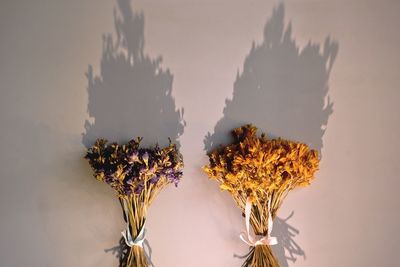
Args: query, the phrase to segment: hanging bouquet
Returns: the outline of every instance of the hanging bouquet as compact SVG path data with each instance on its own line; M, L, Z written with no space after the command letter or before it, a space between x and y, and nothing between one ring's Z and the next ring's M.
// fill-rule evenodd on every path
M236 203L245 215L247 231L240 234L241 239L250 246L250 251L246 258L243 266L260 267L278 267L279 263L272 252L271 246L277 244L276 238L271 236L273 221L282 202L289 192L297 187L307 186L313 178L319 164L318 151L309 149L305 144L279 139L269 139L263 134L257 138L257 128L251 125L246 125L233 130L234 143L221 147L209 153L209 164L203 168L209 177L218 181L221 189L230 192ZM251 225L256 236L252 236L250 232Z
M94 176L97 180L107 182L117 193L124 212L124 217L127 227L122 233L129 250L125 267L145 267L149 264L145 255L142 244L144 240L147 209L161 190L167 185L173 183L176 187L182 177L183 161L182 157L175 145L170 142L169 146L161 149L158 145L153 148L140 148L141 137L122 145L115 143L108 144L108 141L104 139L98 139L93 146L89 148L85 157L89 162L94 172Z

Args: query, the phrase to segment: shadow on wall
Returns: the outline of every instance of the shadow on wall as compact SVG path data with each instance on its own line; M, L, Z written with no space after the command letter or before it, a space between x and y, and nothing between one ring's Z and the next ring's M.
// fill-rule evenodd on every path
M299 234L299 230L295 228L286 222L294 215L293 211L288 217L284 219L277 217L275 218L273 227L272 236L276 236L278 240L278 244L273 247L273 251L275 255L278 259L281 267L289 267L289 261L296 262L297 258L301 256L306 260L306 255L304 250L296 243L294 238Z
M179 146L179 137L183 134L185 123L183 119L183 109L177 110L172 93L173 76L168 69L164 71L161 67L162 57L154 59L144 54L144 14L134 13L129 0L117 0L118 8L114 10L114 15L116 38L109 34L103 36L103 52L101 60L101 67L99 76L93 73L93 67L90 65L86 74L88 81L88 112L91 120L85 122L85 132L83 136L83 144L87 147L91 146L97 138L101 137L113 141L125 142L137 136L143 136L143 145L153 145L158 142L161 146L168 144L168 137Z
M321 152L323 145L322 138L326 129L329 117L333 112L333 105L328 96L328 82L330 73L338 51L338 44L327 37L322 50L319 44L309 42L304 48L300 49L292 37L292 25L285 26L284 17L284 6L282 2L273 11L272 17L267 22L264 31L264 39L262 44L257 45L253 43L251 50L245 61L242 73L238 73L234 86L232 99L227 99L223 112L223 116L216 124L213 133L208 133L204 141L205 150L209 152L221 144L227 144L232 141L230 131L234 128L251 123L270 135L303 142ZM288 266L288 261L295 261L298 256L304 256L304 252L294 241L294 236L299 232L287 223L287 220L277 218L274 232L280 242L274 249L282 266Z
M175 101L172 94L173 75L167 70L161 68L162 57L154 59L144 53L144 14L133 12L130 0L117 0L117 9L114 9L114 17L116 38L109 34L103 36L103 51L99 76L93 73L93 67L90 65L86 74L88 81L88 112L91 120L85 122L85 131L82 142L86 147L90 147L98 137L105 138L111 141L126 142L138 136L144 137L142 142L144 146L152 146L157 143L163 146L169 143L168 137L179 147L179 138L183 133L185 125L183 118L183 109L178 110L175 105ZM126 252L125 242L120 242L119 246L105 250L115 253L118 247L117 256L120 260L120 266L123 266ZM146 243L151 253L150 245Z
M107 253L111 253L116 256L116 257L119 261L119 267L126 267L127 265L129 254L129 247L125 242L125 240L122 236L121 238L118 245L108 249L103 250ZM143 248L145 252L147 258L149 262L149 267L155 267L154 263L151 261L152 257L152 249L147 239L145 239L143 243Z
M232 99L227 99L222 118L217 123L212 134L208 133L204 142L206 151L210 151L220 144L227 144L231 129L249 123L253 123L261 130L272 135L304 142L320 152L323 146L322 137L326 128L329 116L333 113L332 104L328 96L328 81L331 70L338 51L338 44L326 38L322 52L319 44L310 43L300 50L295 41L291 36L291 23L285 28L284 21L284 4L280 5L274 9L273 14L267 23L264 30L264 41L260 46L253 43L250 53L245 60L243 72L237 75Z

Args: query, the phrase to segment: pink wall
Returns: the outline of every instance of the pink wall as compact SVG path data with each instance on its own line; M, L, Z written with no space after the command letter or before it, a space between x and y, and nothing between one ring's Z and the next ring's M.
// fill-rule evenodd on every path
M216 144L224 140L224 133L231 127L244 122L254 122L269 133L305 142L322 151L321 169L311 187L292 192L279 213L281 219L274 225L280 244L274 248L284 266L375 266L398 267L395 255L400 248L398 241L399 166L398 161L400 120L397 100L400 99L399 6L399 1L346 0L288 0L281 3L272 1L204 0L166 0L136 1L133 5L134 12L143 12L144 26L139 20L129 24L126 33L119 27L122 38L129 38L130 49L118 48L123 52L142 51L151 59L163 56L159 81L144 78L159 66L139 71L138 78L133 79L129 68L104 61L102 35L110 34L117 40L113 12L117 2L92 0L70 1L63 0L23 1L6 0L0 2L0 181L0 266L117 266L116 256L104 251L117 245L123 225L121 210L113 191L92 178L88 165L82 158L85 152L81 134L88 136L87 143L98 134L121 140L138 134L146 136L150 143L156 140L163 142L168 135L179 136L174 119L167 116L161 120L146 107L153 105L160 112L149 90L172 88L171 96L163 104L163 112L181 111L186 124L179 139L186 166L184 179L178 188L170 187L161 194L149 212L147 237L153 253L152 260L157 267L202 267L241 266L241 260L232 255L244 255L248 250L237 236L244 228L243 218L228 194L219 192L217 184L209 180L199 169L207 162L203 140L209 131ZM115 82L101 85L113 93L100 96L88 90L87 65L93 66L93 76L105 80L111 75ZM125 98L132 99L132 110L119 106ZM90 136L85 128L85 119L95 125ZM227 98L232 101L223 113ZM114 94L118 99L108 106ZM130 12L126 5L121 11Z

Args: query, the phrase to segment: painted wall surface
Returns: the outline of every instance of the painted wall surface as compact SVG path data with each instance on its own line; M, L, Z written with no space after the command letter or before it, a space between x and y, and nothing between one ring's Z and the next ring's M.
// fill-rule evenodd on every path
M400 116L398 102L400 98L399 0L287 0L283 2L259 0L142 0L138 1L60 0L1 0L0 8L0 267L33 266L118 266L116 252L123 224L121 209L113 191L93 178L89 166L82 158L88 145L101 135L118 142L142 134L148 144L155 142L165 143L168 136L179 143L185 160L185 176L178 188L170 187L160 195L150 210L147 225L147 239L151 249L151 259L156 267L203 267L240 266L248 248L238 237L244 226L244 220L229 195L219 191L218 186L201 172L201 166L207 163L206 150L229 140L228 129L251 121L270 134L306 142L322 153L321 167L312 186L291 193L280 211L273 230L279 241L274 250L283 266L311 267L330 266L398 266L400 216L398 211L400 180L399 148Z

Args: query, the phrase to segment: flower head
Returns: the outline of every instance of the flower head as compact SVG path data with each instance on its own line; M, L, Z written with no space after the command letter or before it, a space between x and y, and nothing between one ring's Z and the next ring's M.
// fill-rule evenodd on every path
M220 189L229 191L233 194L252 199L266 200L271 193L289 191L299 186L308 185L314 177L314 173L318 168L319 160L317 151L311 149L305 144L295 142L281 139L268 139L264 134L257 138L257 128L251 125L247 125L233 130L234 141L232 144L216 149L209 154L210 163L203 168L209 177L220 182Z
M85 157L89 162L94 172L94 175L97 180L104 181L117 191L119 195L124 196L135 194L149 193L146 191L164 187L163 186L170 183L177 185L182 177L183 161L182 156L177 149L175 145L171 144L163 149L156 146L153 148L140 148L141 137L127 143L122 145L115 143L108 144L107 140L103 139L98 139L93 147L89 148Z

